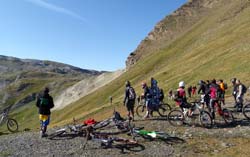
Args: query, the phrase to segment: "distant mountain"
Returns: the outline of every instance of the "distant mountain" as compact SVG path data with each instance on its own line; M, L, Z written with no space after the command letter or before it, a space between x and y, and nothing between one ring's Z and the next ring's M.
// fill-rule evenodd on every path
M18 106L26 104L34 100L37 94L46 86L51 87L52 93L58 90L62 90L79 81L83 79L90 78L101 75L103 72L92 70L88 70L79 68L66 64L49 61L36 60L28 59L21 59L13 57L6 56L0 55L0 107L3 106L16 104Z

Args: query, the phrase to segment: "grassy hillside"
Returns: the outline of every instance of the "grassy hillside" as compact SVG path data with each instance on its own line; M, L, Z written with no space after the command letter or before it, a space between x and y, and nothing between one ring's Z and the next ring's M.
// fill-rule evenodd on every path
M201 17L197 22L187 29L188 30L170 43L166 42L165 48L161 43L161 48L148 53L126 72L110 83L104 86L95 92L84 97L67 107L61 110L53 112L52 117L52 126L60 125L71 122L73 117L80 119L84 119L88 117L93 117L98 120L109 117L115 107L118 110L125 114L125 108L122 104L125 81L129 79L139 95L142 91L140 85L142 81L149 81L152 76L157 79L160 87L164 89L166 93L170 89L176 89L179 81L184 80L187 85L195 85L201 79L224 79L229 85L228 95L230 95L230 78L235 77L240 78L245 85L250 85L249 73L250 61L250 48L249 44L250 34L250 2L246 0L219 0L208 13L207 11L205 16ZM20 112L23 114L14 116L22 122L24 127L35 128L39 127L36 110L33 103L28 111ZM111 95L113 98L113 104L111 107L108 100ZM29 117L27 120L23 117Z
M159 85L166 91L170 89L176 89L179 81L184 80L187 85L195 85L201 79L211 79L215 78L220 79L224 79L230 86L230 78L235 77L241 79L244 84L249 85L250 83L249 75L250 59L250 48L249 44L250 34L250 2L246 0L240 0L230 1L220 0L217 5L208 15L203 17L195 24L183 35L178 38L170 44L163 48L150 54L138 62L123 75L108 85L100 89L96 92L85 97L70 106L60 111L53 113L53 121L54 125L62 124L71 121L72 117L83 118L90 116L100 119L109 116L115 106L120 109L124 113L125 109L122 105L123 94L124 90L124 82L129 79L139 95L142 91L140 88L140 83L144 80L148 81L150 77L154 77L159 81ZM108 100L109 96L114 96L114 103L112 107L109 105Z

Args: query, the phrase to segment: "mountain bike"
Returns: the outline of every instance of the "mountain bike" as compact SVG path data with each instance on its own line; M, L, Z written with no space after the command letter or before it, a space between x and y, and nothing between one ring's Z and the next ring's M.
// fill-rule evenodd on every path
M145 148L141 145L137 143L137 141L120 137L114 137L109 135L111 134L107 133L94 131L96 130L91 126L89 126L86 130L87 134L86 135L86 139L83 146L83 148L84 150L86 146L88 141L90 140L93 141L100 143L101 148L107 149L108 148L118 148L122 150L123 153L125 148L126 149L132 151L140 151L144 149Z
M83 124L78 124L76 125L68 125L65 127L57 130L53 133L48 136L48 139L56 139L64 137L69 137L82 136L86 136L86 132L85 129L89 126L87 126Z
M226 108L224 108L222 109L221 105L221 101L219 100L220 101L215 101L215 107L214 105L215 111L216 112L217 110L217 116L218 114L221 118L222 117L226 124L233 124L235 122L234 117L231 111Z
M150 131L144 130L144 127L139 128L134 126L131 126L130 124L130 132L127 134L133 137L133 139L137 141L138 136L139 137L142 137L143 139L147 139L151 141L154 140L160 140L166 142L168 144L178 143L182 143L185 142L184 140L175 136L173 136L165 132L159 131Z
M161 101L159 105L156 105L156 107L154 107L152 112L156 112L162 117L166 117L168 116L168 112L171 110L171 106L169 104L162 102ZM145 101L141 101L144 102L136 107L136 112L137 116L141 118L145 116L147 111L147 107Z
M68 125L65 127L57 130L53 133L48 136L49 139L54 139L58 137L73 136L86 136L86 128L90 127L84 124L76 124L76 122L73 117L73 125ZM127 122L123 120L119 120L114 116L110 118L109 118L91 125L94 130L102 129L103 128L108 126L111 127L115 127L120 131L116 131L116 133L118 133L127 132L128 130L128 122ZM115 110L114 113L115 115Z
M210 128L212 125L212 119L209 113L210 112L208 112L204 110L202 105L201 102L197 101L193 102L189 102L191 103L190 107L191 105L190 109L184 108L183 111L180 109L175 109L171 111L170 112L168 116L168 120L171 125L175 126L179 126L184 124L191 124L193 120L198 118L201 125L202 126L206 128ZM191 110L191 113L189 113L189 110Z
M17 132L18 130L18 126L19 128L17 121L15 119L11 118L9 118L8 114L12 106L8 106L10 107L5 108L1 114L0 117L1 117L0 121L0 125L3 125L5 122L7 125L7 129L11 132Z

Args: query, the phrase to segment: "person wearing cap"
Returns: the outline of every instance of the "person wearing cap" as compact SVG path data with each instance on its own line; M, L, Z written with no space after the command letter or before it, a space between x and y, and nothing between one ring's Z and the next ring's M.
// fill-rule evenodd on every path
M50 118L50 113L51 115L50 109L54 107L54 104L53 99L49 94L49 88L46 87L44 90L43 95L39 97L38 98L36 104L37 108L38 106L39 112L39 118L41 126L40 129L40 137L43 138L41 137L45 137L48 135L46 134L47 128L48 124L49 126Z

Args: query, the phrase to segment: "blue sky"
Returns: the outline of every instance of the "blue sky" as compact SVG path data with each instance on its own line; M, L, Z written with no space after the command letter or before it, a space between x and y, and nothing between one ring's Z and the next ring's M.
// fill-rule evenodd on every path
M130 52L135 50L138 45L147 35L153 28L155 24L178 8L188 0L0 0L0 55L15 56L13 57L56 61L69 64L86 69L105 70L111 71L123 68L125 67L125 61Z

